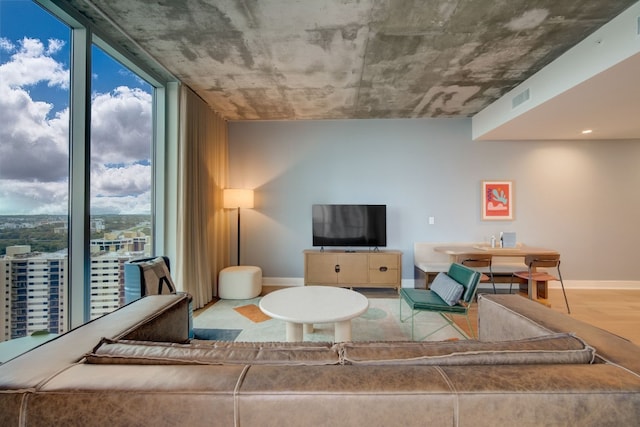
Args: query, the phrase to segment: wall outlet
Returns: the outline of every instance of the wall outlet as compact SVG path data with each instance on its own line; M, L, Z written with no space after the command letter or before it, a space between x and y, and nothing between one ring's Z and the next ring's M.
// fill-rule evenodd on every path
M430 225L434 225L435 223L435 218L433 216L429 216L428 219L428 224Z

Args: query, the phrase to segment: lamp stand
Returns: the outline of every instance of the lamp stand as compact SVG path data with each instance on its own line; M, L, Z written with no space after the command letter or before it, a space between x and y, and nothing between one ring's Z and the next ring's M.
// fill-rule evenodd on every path
M254 208L254 195L253 190L247 189L235 189L229 188L223 190L223 208L228 209L237 209L237 265L241 266L241 258L240 260L241 252L241 208Z
M237 215L237 265L240 266L240 212L241 208L239 207L236 209L238 210Z

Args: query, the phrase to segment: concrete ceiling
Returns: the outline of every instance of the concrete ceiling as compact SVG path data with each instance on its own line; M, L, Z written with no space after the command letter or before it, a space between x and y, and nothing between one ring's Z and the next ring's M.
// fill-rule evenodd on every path
M102 28L102 34L122 45L132 55L147 61L149 55L173 75L193 89L227 120L246 120L471 117L512 89L636 2L632 0L269 0L67 0L68 4Z

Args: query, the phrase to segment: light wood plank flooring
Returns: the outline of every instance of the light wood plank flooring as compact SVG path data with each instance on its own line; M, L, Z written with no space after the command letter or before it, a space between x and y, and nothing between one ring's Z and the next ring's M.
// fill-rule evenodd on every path
M568 289L567 294L571 311L570 316L576 319L590 324L618 335L640 346L640 290L596 290ZM567 314L565 303L561 289L549 289L549 297L548 301L551 305L550 309ZM477 330L477 304L473 304L470 313L472 327ZM466 322L459 316L453 319L462 330L467 331ZM492 293L490 291L482 290L482 292Z
M606 330L632 341L637 345L640 345L640 290L583 290L567 289L567 295L572 317ZM561 289L549 289L551 309L566 313L566 309Z
M572 317L611 332L627 339L640 346L640 290L598 290L568 289L567 293ZM561 289L549 288L549 300L552 309L566 314L566 308ZM390 298L397 297L397 293L393 290L376 289L372 290L368 289L363 292L367 297L379 297ZM472 326L477 328L477 308L472 306ZM268 288L264 287L263 294L267 293L279 287ZM466 321L455 322L466 330ZM492 293L484 288L482 292Z
M598 290L568 289L567 294L571 311L570 316L576 319L590 324L618 335L640 346L640 290ZM549 289L549 299L546 301L552 305L550 309L567 314L565 303L561 289ZM477 330L477 303L471 307L470 316L472 327ZM455 316L454 319L457 325L463 330L467 330L466 322L459 316ZM482 290L482 292L492 293L490 291Z

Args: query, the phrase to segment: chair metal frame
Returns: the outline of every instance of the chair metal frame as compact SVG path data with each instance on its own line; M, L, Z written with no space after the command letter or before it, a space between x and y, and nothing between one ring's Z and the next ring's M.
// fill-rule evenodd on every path
M560 269L560 254L549 254L547 255L527 255L525 258L525 263L528 267L527 271L514 272L512 275L512 283L514 276L527 280L529 288L533 286L533 281L549 281L553 280L560 281L563 294L568 314L571 313ZM548 268L556 268L558 273L558 277L553 276L546 271L536 271L537 267ZM537 289L531 291L537 293Z
M492 262L493 254L478 254L473 253L469 254L461 254L456 257L456 262L468 267L473 268L489 268L489 278L484 273L480 272L481 276L480 282L487 282L488 280L492 283L494 294L498 293L497 292L492 269Z

